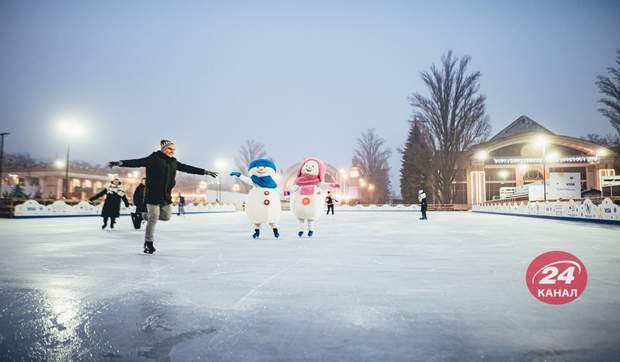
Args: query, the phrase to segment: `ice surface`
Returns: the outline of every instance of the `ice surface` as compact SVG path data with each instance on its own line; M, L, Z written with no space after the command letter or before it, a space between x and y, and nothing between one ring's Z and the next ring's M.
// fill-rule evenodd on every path
M289 212L283 214L280 227L282 237L275 241L269 228L263 228L261 240L251 240L252 229L243 213L176 216L169 222L158 224L155 255L142 255L143 232L131 230L129 217L122 217L115 231L100 231L100 218L0 220L0 359L79 360L329 360L619 360L620 347L620 227L475 213L430 213L428 222L419 221L417 213L364 212L338 213L334 217L321 217L314 238L296 238L297 222ZM524 282L526 268L534 257L548 250L564 250L580 257L588 269L589 281L584 295L573 303L557 306L543 304L529 294Z

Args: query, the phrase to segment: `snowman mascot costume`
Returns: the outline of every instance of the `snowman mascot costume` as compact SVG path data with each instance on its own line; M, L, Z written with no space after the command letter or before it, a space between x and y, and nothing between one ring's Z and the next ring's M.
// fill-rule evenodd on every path
M253 187L248 194L245 210L250 222L256 227L252 236L255 239L259 238L261 224L267 223L272 227L275 238L279 238L279 233L277 225L281 214L281 196L276 182L272 177L276 172L276 166L271 160L265 159L258 159L251 162L248 167L248 173L250 177L241 174L241 172L231 172L230 176L238 177L241 181Z
M324 191L331 186L338 187L340 185L325 183L326 162L314 157L308 157L300 164L293 187L291 189L291 209L299 221L300 230L297 236L302 237L304 233L304 229L306 224L308 229L307 237L312 237L313 233L313 222L317 220L323 211L324 201Z

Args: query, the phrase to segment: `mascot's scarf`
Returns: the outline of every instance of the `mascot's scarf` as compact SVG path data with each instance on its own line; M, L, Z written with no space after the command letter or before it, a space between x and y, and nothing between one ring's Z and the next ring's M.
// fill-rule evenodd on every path
M301 187L300 191L301 195L313 195L315 192L315 188L321 181L319 175L304 174L296 178L295 184Z
M115 193L119 196L121 197L125 196L125 190L121 187L123 186L116 186L112 184L110 184L107 188L107 194L110 194Z
M321 160L313 157L309 157L304 160L300 165L295 182L296 185L300 186L300 195L314 195L315 191L315 187L324 181L326 170L326 164ZM319 175L303 174L303 167L306 162L312 160L317 162L319 166Z
M263 188L268 188L273 189L277 187L276 183L271 176L266 176L260 177L252 174L251 178L252 182L256 185Z

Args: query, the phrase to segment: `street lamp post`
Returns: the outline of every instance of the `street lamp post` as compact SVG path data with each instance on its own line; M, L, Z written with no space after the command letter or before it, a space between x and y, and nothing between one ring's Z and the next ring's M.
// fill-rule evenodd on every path
M6 132L2 132L0 135L1 140L0 143L0 198L2 197L3 193L2 193L3 173L2 174L3 170L4 150L4 137L8 135L10 135L10 133Z
M229 162L225 159L221 158L223 159L216 159L214 163L215 167L218 172L217 180L218 188L217 199L220 201L218 202L223 204L222 195L222 182L221 175L226 171L229 166Z
M70 150L70 146L68 143L67 145L66 161L65 170L65 175L64 194L64 198L68 200L69 194L69 164Z
M57 125L57 131L67 142L66 164L65 167L64 194L64 198L68 198L70 189L69 182L70 156L70 141L78 139L84 135L85 131L84 127L82 123L74 119L65 119L60 121Z
M543 151L543 186L544 200L546 203L547 199L546 180L546 167L547 169L546 162L546 145L544 142L542 147Z
M546 180L546 171L547 167L546 162L546 148L547 140L544 136L540 136L537 141L538 144L541 145L542 149L542 155L543 161L542 159L543 169L543 188L544 200L546 203L547 199Z

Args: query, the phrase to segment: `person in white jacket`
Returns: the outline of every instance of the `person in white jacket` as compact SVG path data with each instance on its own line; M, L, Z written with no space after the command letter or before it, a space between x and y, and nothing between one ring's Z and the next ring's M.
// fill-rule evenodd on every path
M427 197L424 191L423 190L419 190L418 196L419 204L420 202L421 212L422 216L421 216L420 220L427 220L427 214L426 216L427 210Z
M260 228L263 223L268 223L272 228L275 237L279 239L279 232L277 224L279 221L281 213L281 195L277 183L273 178L276 172L276 167L272 160L265 159L258 159L251 162L248 167L248 173L250 177L241 174L241 172L231 172L230 175L253 187L248 194L247 200L245 204L245 211L250 221L255 227L252 237L256 240L260 235Z

